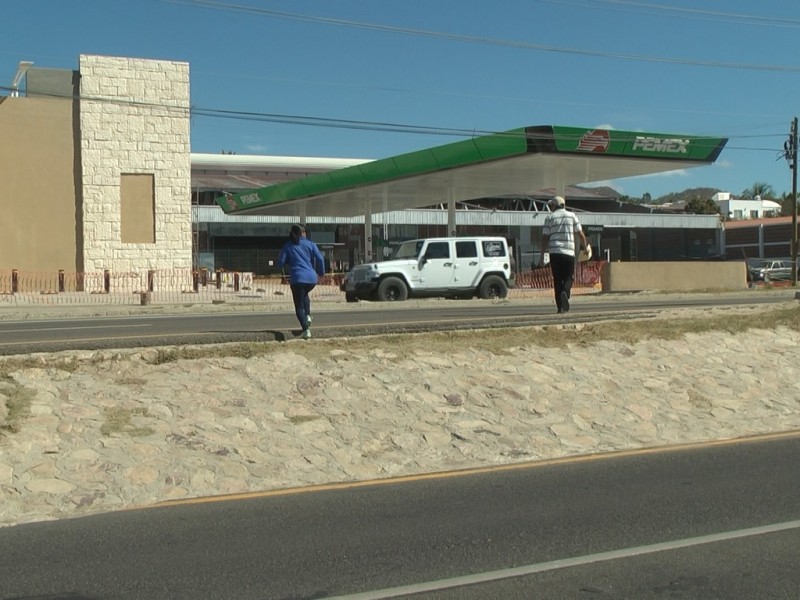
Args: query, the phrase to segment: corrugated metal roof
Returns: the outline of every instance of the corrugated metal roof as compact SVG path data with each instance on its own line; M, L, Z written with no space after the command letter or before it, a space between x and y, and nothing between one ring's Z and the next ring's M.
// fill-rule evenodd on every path
M369 159L309 157L203 154L191 153L191 170L192 190L197 191L212 191L239 192L258 189L306 177L310 175L331 171L365 163Z
M294 172L310 174L311 173L322 172L349 167L371 161L373 159L355 158L302 157L284 156L254 155L191 153L190 159L193 171L206 169L232 171L280 171L289 173Z
M722 227L718 215L625 214L580 212L580 220L583 225L601 225L605 227L626 229L641 228L717 229ZM496 211L482 210L458 210L456 221L459 226L472 225L522 227L539 226L543 224L547 212ZM235 215L225 214L219 206L193 206L193 221L199 223L236 223L259 224L292 223L298 219L293 216L261 215ZM415 209L385 212L377 213L372 215L372 224L389 223L395 225L446 225L448 221L447 210ZM325 216L309 216L306 222L310 224L364 224L364 216L337 217Z
M267 174L217 172L195 173L193 171L191 178L193 191L241 191L261 188L290 180L284 176L281 180Z

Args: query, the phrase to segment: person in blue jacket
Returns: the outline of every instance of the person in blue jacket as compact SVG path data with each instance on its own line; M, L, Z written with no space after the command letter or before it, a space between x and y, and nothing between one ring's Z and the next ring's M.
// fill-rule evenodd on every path
M282 269L287 264L289 268L289 279L296 315L301 326L303 339L311 339L310 325L312 321L310 310L310 303L309 292L315 288L319 278L325 274L325 264L323 255L316 244L306 238L306 231L303 225L296 224L291 227L289 239L281 250L278 261L278 267Z

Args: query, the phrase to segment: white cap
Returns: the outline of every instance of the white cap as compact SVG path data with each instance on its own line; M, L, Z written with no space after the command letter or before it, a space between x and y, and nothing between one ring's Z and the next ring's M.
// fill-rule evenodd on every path
M564 207L565 205L565 199L561 196L553 196L548 202L548 204L552 207Z

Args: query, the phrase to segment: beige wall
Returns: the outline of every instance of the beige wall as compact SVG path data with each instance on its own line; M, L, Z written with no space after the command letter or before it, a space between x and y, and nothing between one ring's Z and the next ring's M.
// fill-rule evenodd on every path
M601 274L602 292L639 291L643 290L656 291L726 290L747 289L747 277L746 262L730 262L615 262L605 264Z
M82 55L80 59L80 101L72 100L71 82L79 80L74 72L31 72L26 96L0 98L0 183L5 197L0 225L0 271L16 269L27 274L65 272L146 272L153 269L190 269L192 265L189 64L182 62ZM41 87L53 86L64 98L35 95ZM149 182L146 191L123 184L138 177Z
M121 232L121 243L155 243L155 222L154 179L153 175L131 174L121 174L120 194L121 206L120 210Z
M7 97L0 99L0 182L4 198L0 223L0 270L16 269L31 272L79 271L76 236L76 221L77 203L75 183L75 154L73 138L73 103L71 99Z

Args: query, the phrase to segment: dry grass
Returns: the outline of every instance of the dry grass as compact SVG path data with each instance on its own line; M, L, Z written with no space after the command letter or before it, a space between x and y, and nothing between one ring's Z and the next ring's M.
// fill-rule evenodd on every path
M616 341L631 344L648 339L674 340L690 333L697 334L714 331L735 334L754 329L769 329L784 327L800 332L800 303L760 306L689 309L662 312L656 317L650 316L572 325L568 324L414 333L386 334L347 338L322 338L310 342L289 341L292 352L309 357L319 356L321 348L358 350L385 349L390 348L396 354L415 352L422 348L432 352L448 352L455 348L470 347L497 354L508 353L509 349L525 345L558 348L573 344L589 344L599 341ZM274 342L243 342L201 346L183 346L158 348L151 364L162 364L182 360L225 357L248 358L286 351L288 343ZM49 361L41 356L10 359L0 362L0 377L7 377L9 373L30 368L56 368L71 372L82 363L67 355ZM129 379L121 378L117 383L124 385L137 385L145 382L138 378Z
M525 345L531 345L549 348L561 348L575 344L590 344L600 341L613 341L632 344L638 341L654 339L674 340L689 334L701 334L707 332L724 332L736 334L755 329L773 329L777 327L784 327L800 332L800 305L758 313L758 318L746 313L701 315L689 317L677 317L619 320L577 325L559 325L463 331L431 332L427 333L368 337L344 340L326 340L322 342L334 347L366 349L390 347L395 354L423 349L432 352L447 352L455 348L474 348L500 355L507 353L513 348ZM310 346L304 345L294 351L303 354L316 354Z
M31 403L35 393L29 389L19 385L11 379L6 377L0 398L5 398L7 413L4 421L0 418L0 433L4 432L15 433L19 431L22 423L29 415Z
M114 434L123 434L135 437L151 435L154 432L152 428L145 426L137 426L133 421L135 417L148 417L148 411L145 407L134 408L115 407L104 411L105 420L100 429L101 433L106 436L110 436Z
M390 349L396 355L416 352L421 349L432 352L450 352L454 348L474 348L500 355L524 345L533 345L551 348L562 348L572 344L589 344L600 341L615 341L630 344L649 339L675 340L687 334L701 334L707 332L722 332L736 334L755 329L771 329L785 327L800 332L800 305L780 305L771 307L748 308L700 309L690 312L663 313L657 317L606 321L588 324L539 326L378 335L348 338L317 339L312 342L291 342L291 352L312 358L319 356L321 348L366 351L373 349ZM194 359L227 356L246 358L286 351L288 344L269 342L265 343L239 343L205 347L180 347L159 350L157 364L182 359Z
M144 386L147 384L147 380L143 378L139 377L126 377L118 377L114 382L116 385L125 386Z

